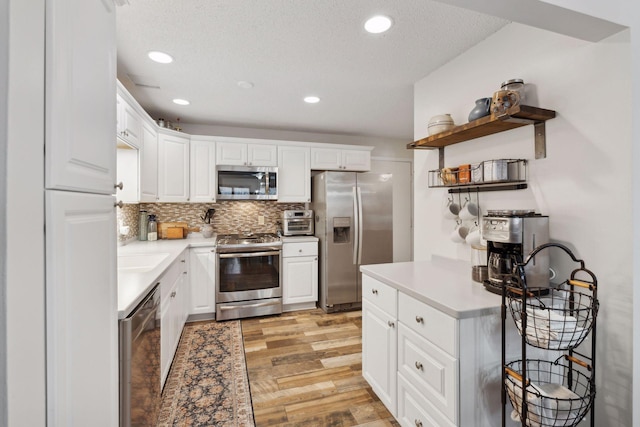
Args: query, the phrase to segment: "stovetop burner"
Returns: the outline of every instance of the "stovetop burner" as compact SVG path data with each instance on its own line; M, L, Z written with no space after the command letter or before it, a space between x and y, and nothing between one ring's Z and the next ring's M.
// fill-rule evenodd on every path
M246 234L230 234L218 235L216 242L217 246L247 246L251 245L255 246L265 244L274 245L281 244L280 237L273 233L248 233Z
M488 210L487 216L504 217L526 217L539 215L541 214L536 214L534 210L510 210Z

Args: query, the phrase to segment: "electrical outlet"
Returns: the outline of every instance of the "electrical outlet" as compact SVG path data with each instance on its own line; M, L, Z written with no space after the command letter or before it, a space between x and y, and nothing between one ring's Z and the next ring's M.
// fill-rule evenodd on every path
M258 215L258 225L264 225L265 223L265 217L262 215Z

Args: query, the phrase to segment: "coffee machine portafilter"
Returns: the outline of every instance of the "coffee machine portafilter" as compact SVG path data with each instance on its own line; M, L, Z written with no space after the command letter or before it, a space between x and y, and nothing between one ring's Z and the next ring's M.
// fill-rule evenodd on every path
M489 211L482 221L482 234L487 243L487 250L488 280L484 283L488 291L501 294L503 285L520 286L515 279L517 275L515 268L517 263L522 263L536 247L549 242L549 218L531 211ZM530 263L525 266L526 285L528 289L542 293L547 293L550 284L549 273L549 260L548 251L543 251L538 253Z

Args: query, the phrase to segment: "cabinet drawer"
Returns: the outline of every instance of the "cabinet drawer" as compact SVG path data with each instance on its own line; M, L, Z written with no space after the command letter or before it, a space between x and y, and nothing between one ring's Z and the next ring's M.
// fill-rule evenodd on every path
M457 423L458 413L458 361L401 323L398 323L398 370L405 378L412 385L436 408L448 417L453 423Z
M363 274L362 277L362 297L369 301L382 310L395 318L397 317L397 290L377 280Z
M314 256L318 254L318 242L302 242L298 243L283 243L282 256L285 257L308 256Z
M399 300L399 320L407 326L448 353L456 359L458 356L458 327L456 319L449 316L432 307L402 293L400 293Z
M398 421L404 427L457 427L449 420L420 395L416 388L411 385L401 374L398 374Z

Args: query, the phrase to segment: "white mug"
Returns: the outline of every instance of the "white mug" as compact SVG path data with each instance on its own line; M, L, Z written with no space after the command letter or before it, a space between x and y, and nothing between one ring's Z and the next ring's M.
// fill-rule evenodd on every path
M458 224L450 236L452 241L456 243L464 243L469 230L467 227L461 224Z
M466 243L470 245L471 246L483 246L482 243L482 238L481 233L479 228L475 227L473 227L468 233L465 239Z
M460 211L460 206L456 203L449 199L446 206L444 207L443 212L443 216L448 219L457 219Z
M475 202L468 201L463 207L457 215L463 220L472 220L478 218L479 210L478 206Z

